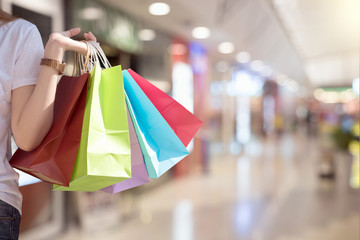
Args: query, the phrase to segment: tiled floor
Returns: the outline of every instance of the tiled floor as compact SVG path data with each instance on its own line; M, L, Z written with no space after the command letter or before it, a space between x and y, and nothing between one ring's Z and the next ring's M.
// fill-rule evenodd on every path
M312 139L308 139L305 135L297 135L286 135L280 138L270 138L263 140L254 140L243 150L241 154L224 156L216 153L212 154L210 172L206 175L195 175L183 178L170 180L142 194L136 195L133 201L137 210L131 218L123 219L112 227L99 231L82 231L78 229L71 229L53 240L63 240L123 239L130 240L230 240L234 239L263 240L359 240L359 217L360 193L350 188L348 183L351 158L345 153L336 152L330 155L335 158L336 174L335 180L318 178L318 171L322 157L321 144Z

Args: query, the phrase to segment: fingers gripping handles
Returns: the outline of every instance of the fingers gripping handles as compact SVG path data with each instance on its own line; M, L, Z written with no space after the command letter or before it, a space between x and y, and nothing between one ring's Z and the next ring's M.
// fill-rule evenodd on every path
M86 72L90 72L94 67L96 63L97 62L101 63L104 68L110 68L111 66L102 49L98 43L94 41L83 41L87 46L87 52L86 56L75 52L74 59L74 65L73 74L74 76L83 74Z

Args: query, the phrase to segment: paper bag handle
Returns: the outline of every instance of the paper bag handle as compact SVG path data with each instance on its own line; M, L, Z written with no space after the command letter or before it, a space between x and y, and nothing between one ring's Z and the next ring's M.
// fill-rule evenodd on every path
M94 67L96 63L97 62L102 63L102 64L104 68L110 68L111 66L102 49L98 43L94 41L84 41L87 45L87 50L88 48L87 54L86 56L76 53L75 54L73 75L78 74L76 75L82 74L86 72L90 72Z

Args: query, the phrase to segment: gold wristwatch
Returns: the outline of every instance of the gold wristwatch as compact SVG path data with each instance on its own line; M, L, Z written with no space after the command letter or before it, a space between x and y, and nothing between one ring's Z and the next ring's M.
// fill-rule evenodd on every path
M47 59L42 59L40 65L44 65L54 69L58 71L58 75L62 75L65 69L66 64L63 62L57 61L59 60Z

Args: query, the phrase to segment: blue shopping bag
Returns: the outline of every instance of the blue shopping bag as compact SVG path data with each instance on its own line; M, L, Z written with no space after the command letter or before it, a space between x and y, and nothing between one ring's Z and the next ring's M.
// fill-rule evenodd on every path
M128 108L141 149L143 154L146 167L150 178L157 178L167 171L185 157L189 154L186 148L178 137L160 113L137 84L130 74L124 69L123 74L124 85L126 96L126 100Z

